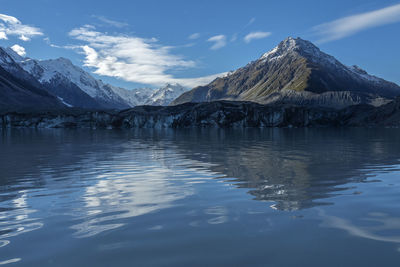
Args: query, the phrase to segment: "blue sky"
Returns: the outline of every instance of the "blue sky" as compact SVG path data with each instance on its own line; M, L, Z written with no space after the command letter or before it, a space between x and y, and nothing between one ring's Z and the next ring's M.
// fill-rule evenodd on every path
M324 51L334 56L344 63L350 65L356 64L370 73L400 84L400 1L382 0L378 1L352 0L320 1L314 0L294 1L257 1L253 0L241 1L180 1L176 0L162 1L127 1L115 0L111 1L63 0L0 0L0 47L12 46L29 57L41 59L64 57L71 59L73 63L83 67L98 77L112 84L130 88L145 86L157 87L166 82L179 82L189 87L208 82L217 75L243 66L262 55L288 36L299 37L315 42Z

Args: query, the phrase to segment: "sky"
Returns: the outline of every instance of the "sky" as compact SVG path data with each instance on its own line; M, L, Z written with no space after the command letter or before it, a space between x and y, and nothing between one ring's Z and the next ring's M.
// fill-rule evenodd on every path
M218 76L241 67L258 58L288 36L297 37L312 41L323 51L334 56L345 65L357 65L372 74L400 84L400 1L338 0L333 1L305 0L270 1L266 0L195 1L179 0L114 1L62 0L0 0L0 47L11 47L19 54L36 59L69 58L72 62L106 82L129 89L141 87L157 88L166 83L179 83L187 87L193 87L209 82Z

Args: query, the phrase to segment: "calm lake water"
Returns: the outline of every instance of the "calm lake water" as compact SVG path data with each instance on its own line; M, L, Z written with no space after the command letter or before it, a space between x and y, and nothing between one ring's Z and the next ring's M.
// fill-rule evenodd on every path
M81 130L0 130L0 265L15 266L317 266L400 266L400 129L248 129L244 130L138 130L131 131Z

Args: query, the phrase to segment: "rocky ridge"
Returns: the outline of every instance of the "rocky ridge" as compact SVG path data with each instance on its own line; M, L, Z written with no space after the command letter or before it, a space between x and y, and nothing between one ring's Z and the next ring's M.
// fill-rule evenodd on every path
M380 107L375 107L368 105L358 105L339 110L335 109L282 105L263 105L251 102L225 101L198 103L189 103L171 107L153 106L140 106L122 111L92 111L72 109L65 111L60 111L29 113L7 113L0 115L0 124L3 128L20 127L45 128L99 128L120 129L143 128L176 128L199 127L237 128L250 127L339 127L346 126L359 127L364 126L373 127L377 126L394 127L400 127L400 97L395 100Z

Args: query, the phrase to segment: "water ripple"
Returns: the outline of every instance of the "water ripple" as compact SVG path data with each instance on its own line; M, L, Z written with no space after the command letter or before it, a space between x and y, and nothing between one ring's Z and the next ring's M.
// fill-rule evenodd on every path
M400 145L398 132L378 132L358 131L352 132L285 130L243 131L234 132L206 131L134 132L89 132L43 131L16 134L0 141L0 252L12 252L5 259L2 253L0 264L8 264L25 260L36 260L34 252L41 254L36 258L62 257L76 252L75 247L86 252L84 256L90 258L91 245L105 253L122 253L133 250L136 258L151 252L163 259L164 251L179 250L196 253L203 250L224 249L219 256L226 259L225 251L230 251L230 257L241 256L236 252L249 248L261 251L259 256L264 259L266 250L274 251L274 240L284 246L284 238L309 242L309 235L301 230L306 223L314 229L308 231L316 238L322 234L316 229L333 228L353 237L400 245L400 221L398 211L399 182L398 178ZM23 242L29 239L38 244L37 248ZM61 240L57 243L50 241L55 235ZM326 231L324 237L337 238ZM42 255L38 250L45 250L50 255ZM216 256L217 252L213 251L206 256ZM311 213L321 209L317 216ZM259 247L251 242L261 242ZM362 213L359 206L366 207ZM299 221L291 218L305 218Z

